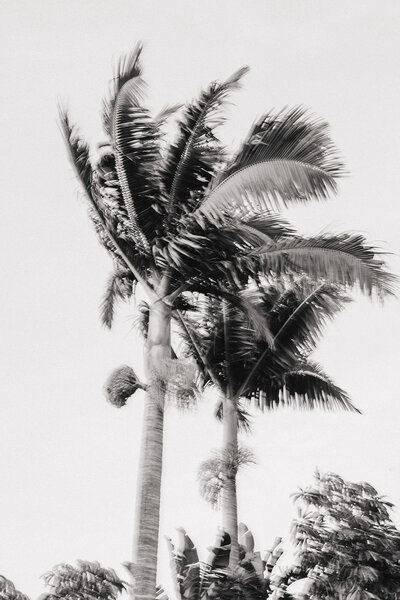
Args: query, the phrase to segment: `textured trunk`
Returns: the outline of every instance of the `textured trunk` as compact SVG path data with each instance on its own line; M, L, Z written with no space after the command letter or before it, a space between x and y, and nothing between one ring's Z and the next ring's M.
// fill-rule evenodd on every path
M133 551L133 562L135 566L135 579L134 596L135 600L154 600L156 593L157 561L162 467L163 447L164 392L157 383L157 371L163 366L163 362L171 357L170 332L170 308L159 300L151 304L149 316L149 327L146 348L146 376L148 385L145 400L142 441L137 490L135 532ZM157 292L161 298L165 295L167 289L161 289Z
M238 537L238 526L237 503L236 484L237 466L236 462L238 449L237 431L238 427L237 412L236 402L226 396L223 400L223 454L229 461L230 467L225 469L224 478L224 484L222 494L222 521L223 529L230 535L231 541L231 548L229 566L232 570L237 566L239 558Z

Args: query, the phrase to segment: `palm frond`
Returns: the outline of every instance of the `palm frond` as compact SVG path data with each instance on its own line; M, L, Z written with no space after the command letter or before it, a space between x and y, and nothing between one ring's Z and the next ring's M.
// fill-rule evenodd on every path
M113 115L113 134L116 169L124 201L130 220L135 241L143 251L148 252L156 230L161 221L161 216L153 207L161 202L161 182L157 175L160 161L159 128L152 120L148 110L141 105L143 86L141 78L137 76L127 81L117 95Z
M255 245L259 245L263 238L265 243L268 243L278 239L283 236L287 237L293 234L294 230L286 220L275 214L269 212L250 218L241 219L235 222L235 228L240 231L242 230L253 236L252 243ZM222 231L227 227L225 218L225 226L221 226Z
M299 107L276 114L269 113L255 124L242 148L234 160L214 181L210 192L201 205L201 212L212 215L235 211L239 214L257 214L264 210L277 210L293 202L307 202L314 199L324 199L332 192L336 191L336 178L343 174L343 166L337 157L335 148L328 134L327 124L308 115L304 109Z
M96 232L101 243L116 261L129 266L131 261L125 254L118 239L119 231L113 229L116 220L114 215L104 203L100 201L96 194L96 183L98 176L98 172L93 170L90 159L89 152L89 147L85 141L80 137L76 127L71 122L68 113L65 108L59 107L60 122L64 138L73 167L85 192L85 196L89 204L89 215L94 225ZM121 221L119 221L121 227Z
M269 244L282 238L286 239L293 235L294 231L287 221L279 216L271 213L266 213L261 216L249 219L225 219L225 223L218 226L218 232L220 240L224 242L224 237L228 234L231 244L233 243L243 251L256 249L266 244Z
M89 217L93 224L98 239L101 244L107 251L111 256L111 257L117 261L121 261L121 258L118 247L110 233L105 223L105 218L101 211L99 207L94 208L90 207L88 211Z
M139 331L142 336L146 340L148 335L149 317L150 310L148 302L142 301L137 305L137 315L135 316L133 324Z
M103 126L106 133L112 138L112 131L113 127L112 120L116 99L119 92L128 80L141 76L142 70L140 63L140 57L142 50L142 44L138 43L134 49L129 53L121 57L118 62L115 71L114 76L110 84L109 96L103 100Z
M225 484L226 473L237 472L240 467L250 464L254 464L255 460L253 452L244 446L239 446L233 449L214 451L212 457L201 463L198 472L198 476L200 492L204 499L214 508L218 506L220 495Z
M77 127L71 123L67 109L59 105L59 119L64 139L70 158L73 167L86 193L91 194L91 188L93 172L90 157L90 149L87 143L79 134Z
M254 391L251 395L261 409L266 408L273 408L279 406L290 406L302 409L308 409L321 408L325 410L344 410L352 412L360 412L352 403L346 392L336 385L330 377L326 375L320 366L315 362L307 360L299 362L281 374L272 376L266 371L264 376L260 374L254 384Z
M188 284L190 278L190 286L195 285L196 280L206 286L218 285L219 281L224 281L226 286L235 290L242 289L259 268L257 260L251 260L252 252L262 248L273 240L279 240L283 235L284 239L292 235L292 230L284 220L273 214L264 215L262 219L248 220L226 219L225 223L217 223L201 217L197 213L179 221L179 231L160 240L154 251L156 263L159 267L172 269L180 280L184 277ZM242 256L247 260L239 261Z
M286 352L295 348L295 352L302 351L308 353L315 349L317 343L320 338L324 324L331 319L351 301L339 286L324 281L318 284L305 277L295 279L289 284L284 285L280 291L278 286L274 289L281 292L273 302L269 314L275 343L280 349L284 348ZM263 300L268 304L271 294L271 288L267 289Z
M349 233L343 233L336 235L323 235L307 238L293 236L262 247L252 252L250 256L257 256L260 260L260 267L265 273L279 275L292 272L304 273L317 280L323 278L331 282L341 284L347 287L358 286L362 292L368 295L375 293L382 298L388 295L393 295L396 278L387 271L385 263L379 257L382 253L372 246L368 244L362 235ZM244 258L242 262L246 262L249 258Z
M100 312L101 321L106 327L111 328L113 322L115 309L115 304L118 299L123 300L127 299L132 295L135 282L130 271L124 270L125 271L115 270L110 276L107 282L106 288L101 305Z
M204 386L211 382L220 390L220 381L213 365L209 362L207 354L207 344L204 337L199 334L198 327L199 324L194 319L190 319L187 315L182 314L180 310L176 310L173 314L177 316L177 320L180 326L180 335L185 344L186 351L186 355L194 360L199 370ZM197 383L200 385L200 381Z
M220 113L221 106L230 92L237 88L242 77L248 69L241 69L223 83L214 82L205 90L201 93L198 99L187 105L183 115L178 124L179 133L176 141L170 148L163 171L165 186L170 198L170 213L174 212L176 203L182 206L188 203L192 194L197 194L205 189L210 181L213 174L223 158L223 153L219 142L215 136L214 130L222 121Z
M241 336L242 332L246 332L250 329L255 340L259 339L265 340L270 347L274 347L274 336L269 324L268 315L265 313L261 295L258 290L246 289L242 290L237 294L232 293L220 287L219 292L219 298L224 302L229 302L227 314L227 319L229 323L229 329L228 333L229 337L228 344L232 347L232 353L233 359L236 355L236 346L240 347L242 343L246 345L246 341ZM221 304L218 308L214 302L210 310L215 311L217 310L222 311ZM210 295L213 296L213 289L210 289Z
M114 152L109 145L102 153L94 166L93 178L91 191L93 197L112 231L114 231L117 237L126 241L131 245L135 244L132 234L132 229L128 213L122 195L120 184L117 173Z
M255 382L259 376L270 378L280 377L303 357L314 350L322 332L323 327L327 320L332 319L345 305L350 300L339 286L325 282L317 284L308 278L301 277L289 282L282 282L259 289L264 305L264 310L269 318L269 325L274 338L274 344L273 348L261 340L257 342L251 332L248 344L253 336L253 350L250 357L242 365L240 386L237 393L238 397L249 394L256 386Z

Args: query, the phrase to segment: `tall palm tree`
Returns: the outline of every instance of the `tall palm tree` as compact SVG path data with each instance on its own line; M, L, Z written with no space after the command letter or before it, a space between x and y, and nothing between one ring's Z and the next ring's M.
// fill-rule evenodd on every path
M163 396L158 375L171 358L171 315L182 320L181 310L185 292L202 292L240 304L236 293L256 272L281 273L294 269L349 284L357 283L368 292L389 290L390 280L374 250L359 235L323 236L306 239L298 236L271 212L274 206L325 198L336 186L336 179L342 172L325 124L310 118L300 108L274 116L269 114L253 127L245 144L234 156L227 155L216 135L216 129L221 122L221 108L229 93L238 87L244 68L223 83L211 83L198 98L184 107L177 119L177 136L171 144L165 138L165 125L174 110L168 109L153 117L143 102L144 90L139 47L120 60L103 106L103 122L106 140L93 155L65 110L61 108L61 122L68 149L88 202L91 217L101 242L112 257L114 265L103 304L102 318L105 324L111 325L115 299L131 297L137 284L141 284L149 303L149 330L145 348L146 392L140 473L137 489L137 508L133 560L136 565L136 598L154 599L156 575L163 437Z
M238 526L236 478L239 465L250 458L238 445L238 431L241 421L246 424L246 414L242 403L251 399L261 410L286 405L292 405L302 408L322 407L329 410L339 408L346 410L356 411L347 394L332 381L317 363L310 358L310 354L315 348L325 322L333 317L350 300L339 286L325 282L314 282L304 277L277 282L251 292L251 296L268 323L273 341L261 339L253 323L245 319L241 311L224 300L204 299L200 313L183 332L189 354L196 359L201 371L204 384L212 384L217 388L221 399L217 413L223 423L222 454L204 463L202 477L203 493L215 501L219 494L222 513L222 526L231 539L230 568L235 568L238 562ZM211 491L209 485L210 479L214 484ZM217 476L220 472L223 476L222 482Z

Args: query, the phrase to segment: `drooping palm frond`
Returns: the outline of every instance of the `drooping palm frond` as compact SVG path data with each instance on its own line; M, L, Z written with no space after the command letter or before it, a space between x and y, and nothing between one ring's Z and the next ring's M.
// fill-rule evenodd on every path
M142 104L143 83L141 77L137 76L124 83L116 98L113 114L113 140L116 169L124 201L130 220L135 242L145 252L149 252L151 243L162 218L159 212L162 200L161 181L158 175L161 157L160 152L160 133L158 125L151 119L149 112Z
M132 273L126 270L122 271L116 269L110 276L107 283L106 288L101 305L100 312L101 321L106 327L111 328L113 322L115 309L115 304L118 299L124 300L130 297L133 293L133 288L136 282L133 278Z
M178 124L178 137L175 143L171 145L163 169L165 186L170 198L170 205L169 210L171 215L175 214L177 204L183 209L190 201L191 195L201 193L206 188L223 157L223 152L220 144L214 133L214 129L221 123L220 109L230 92L237 88L242 77L248 69L241 69L223 83L214 82L205 90L201 93L199 98L186 106L184 113Z
M133 322L135 327L143 337L146 341L148 334L149 319L149 315L150 309L148 303L143 301L138 304L137 309L137 313L135 317Z
M360 412L352 403L347 393L335 384L316 362L308 360L299 362L283 372L272 375L265 370L264 374L260 371L253 381L253 391L249 394L256 402L259 408L273 408L279 406L289 406L302 409L308 409L321 408L325 410L344 410L354 412Z
M77 128L71 122L67 111L64 107L59 107L59 112L60 122L64 138L72 165L77 176L83 188L86 197L89 202L89 215L94 225L97 234L101 243L112 256L115 260L121 260L122 258L114 238L108 226L106 214L104 212L104 207L100 206L93 191L93 183L96 175L92 167L90 159L90 152L88 144L80 137Z
M375 293L380 297L394 294L394 285L396 278L387 271L384 262L379 258L380 252L366 242L365 238L361 234L343 233L335 235L321 235L308 238L293 236L276 241L272 244L268 244L252 252L251 256L257 256L260 260L260 269L266 273L271 273L279 276L291 272L304 273L316 280L324 278L331 282L341 284L348 287L358 286L362 292L369 296ZM247 262L250 258L243 258L243 263Z
M119 60L112 80L110 84L109 96L103 100L103 126L107 135L112 137L112 133L113 125L112 120L116 99L120 91L126 82L136 77L140 76L142 71L140 63L140 57L142 50L142 44L140 43L129 53L122 56Z
M230 165L219 173L199 210L205 214L215 215L236 211L240 214L252 213L257 214L265 210L277 210L293 202L307 202L314 199L325 199L330 192L336 191L336 180L343 172L343 166L337 157L336 150L329 136L327 124L308 115L304 109L298 107L277 114L269 113L255 124L242 148Z
M129 230L128 214L120 197L121 191L117 175L114 155L110 152L105 152L93 168L90 159L88 145L80 137L76 128L71 122L67 111L60 107L60 121L64 137L74 169L83 187L89 206L89 215L94 225L95 230L101 243L110 254L121 270L128 268L134 277L143 284L145 289L150 290L152 285L142 276L143 266L143 259L138 256L137 248Z
M221 493L224 487L227 473L237 473L238 469L242 466L255 463L254 453L251 450L243 446L235 447L237 448L214 451L212 457L201 463L198 472L198 476L200 491L203 498L214 508L218 507Z

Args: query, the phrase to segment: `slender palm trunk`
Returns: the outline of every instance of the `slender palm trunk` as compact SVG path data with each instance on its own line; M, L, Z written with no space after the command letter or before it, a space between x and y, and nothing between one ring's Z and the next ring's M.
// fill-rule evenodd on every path
M229 468L226 468L224 474L224 483L222 493L222 521L223 529L230 535L231 541L231 548L229 566L232 570L237 566L239 558L238 535L238 525L237 502L236 484L237 466L236 462L238 447L237 431L238 427L237 411L236 402L232 399L226 396L223 400L223 453L224 457L229 458Z
M133 552L133 561L135 565L135 579L134 596L135 600L154 600L156 593L157 561L158 547L161 485L163 449L164 392L157 379L157 372L165 360L171 358L170 323L170 308L163 302L157 299L150 308L148 336L146 346L146 375L148 386L145 399L142 442L137 489L135 533ZM165 295L166 289L161 289L157 292L161 298Z

